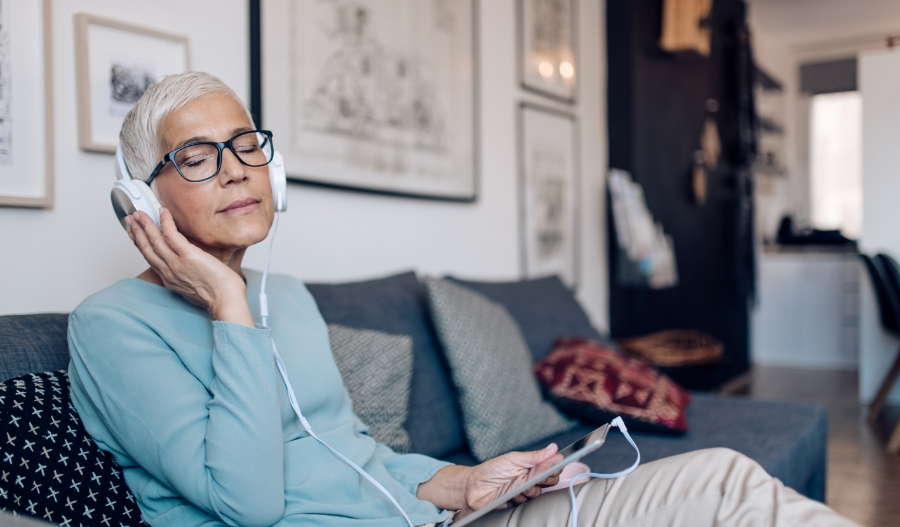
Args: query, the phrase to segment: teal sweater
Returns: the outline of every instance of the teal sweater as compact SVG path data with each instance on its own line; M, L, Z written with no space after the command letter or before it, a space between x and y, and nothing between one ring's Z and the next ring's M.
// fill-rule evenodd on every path
M445 520L447 513L415 497L416 488L447 464L418 454L399 455L373 440L355 414L330 350L327 328L310 293L298 280L271 274L267 288L271 329L250 328L229 322L212 321L207 312L165 288L136 279L125 279L83 301L69 318L70 374L72 401L90 435L122 468L127 484L136 497L146 522L153 526L239 525L244 526L406 526L405 521L385 496L306 433L291 408L271 352L270 337L276 341L301 409L318 436L363 468L392 493L416 525ZM247 296L254 318L258 320L259 273L247 271Z

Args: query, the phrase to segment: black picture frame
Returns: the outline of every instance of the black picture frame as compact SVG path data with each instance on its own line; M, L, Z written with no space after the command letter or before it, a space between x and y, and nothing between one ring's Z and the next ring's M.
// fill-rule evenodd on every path
M463 203L476 203L481 190L480 117L480 104L479 73L480 64L479 35L479 0L467 0L471 3L472 25L471 45L472 49L472 160L472 190L470 194L462 196L450 196L425 193L370 188L316 180L301 173L291 174L289 169L287 177L288 181L314 187L351 191L359 193L417 199ZM250 111L258 128L263 126L265 99L265 63L263 35L264 13L267 0L249 0Z

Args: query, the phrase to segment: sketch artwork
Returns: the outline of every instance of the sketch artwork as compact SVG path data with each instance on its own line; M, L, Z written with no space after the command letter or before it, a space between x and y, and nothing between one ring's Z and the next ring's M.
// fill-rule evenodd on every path
M443 135L446 108L441 108L426 64L414 55L391 54L371 33L368 10L364 6L348 4L337 8L337 27L330 33L338 48L328 58L304 107L304 128L407 147L443 151L446 146Z
M11 25L10 8L11 0L0 0L0 165L12 165L12 71L10 29Z
M474 84L471 0L307 0L289 3L292 41L290 111L290 134L287 163L289 177L336 185L392 192L464 199L474 197Z
M576 64L574 50L574 0L520 0L520 19L522 84L526 87L560 99L570 101L574 99L576 80Z
M123 59L114 59L111 63L109 69L109 115L123 118L148 88L152 86L157 80L154 66L136 63Z
M564 197L569 190L564 172L567 159L565 152L561 151L559 145L551 143L532 144L531 158L531 169L528 175L529 185L533 190L531 197L532 223L533 221L532 234L537 262L543 264L554 260L562 256L569 230L565 224L567 204Z
M530 278L556 274L571 287L577 282L578 213L577 208L578 180L575 157L575 123L572 117L529 105L522 105L520 112L521 183L522 237L522 269L525 276Z

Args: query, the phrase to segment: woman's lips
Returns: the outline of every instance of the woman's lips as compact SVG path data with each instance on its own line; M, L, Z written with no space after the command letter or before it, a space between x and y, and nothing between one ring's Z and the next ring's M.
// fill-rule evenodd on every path
M224 215L233 216L247 214L256 211L259 207L259 201L253 198L246 198L242 199L236 200L219 212Z

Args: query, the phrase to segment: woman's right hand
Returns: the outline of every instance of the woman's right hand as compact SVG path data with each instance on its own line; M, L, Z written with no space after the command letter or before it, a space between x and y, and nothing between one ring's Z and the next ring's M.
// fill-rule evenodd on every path
M178 231L171 214L166 208L160 208L161 231L147 214L138 211L125 219L129 236L167 289L174 291L190 302L206 309L214 319L255 327L246 299L246 285L240 275L221 261L192 244Z

